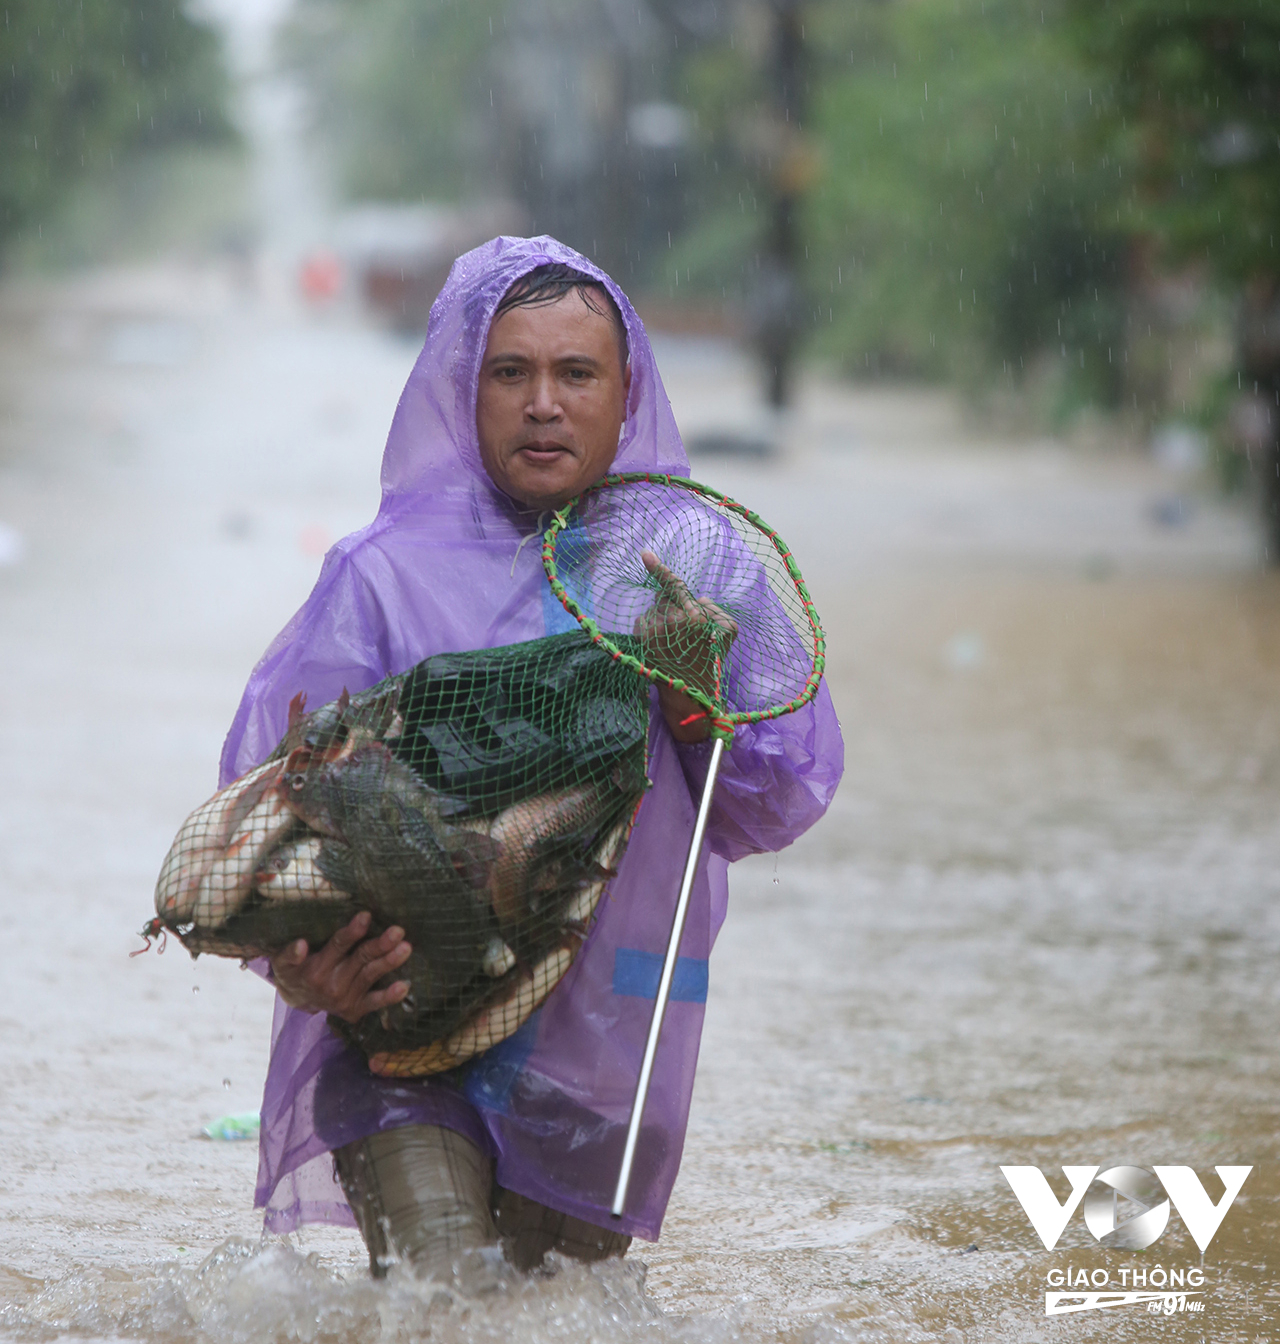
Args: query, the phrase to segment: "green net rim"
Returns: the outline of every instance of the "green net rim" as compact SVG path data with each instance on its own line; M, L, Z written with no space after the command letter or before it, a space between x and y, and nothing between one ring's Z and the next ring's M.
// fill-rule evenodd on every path
M712 487L682 476L646 471L608 474L557 510L543 538L542 561L552 591L570 615L574 617L595 644L609 653L611 657L654 684L666 685L689 696L707 712L713 735L732 738L734 726L776 719L799 710L814 698L825 671L825 634L797 562L781 537L760 515ZM770 540L781 559L803 606L812 640L813 667L800 694L793 700L760 710L730 713L696 688L647 664L620 648L575 602L558 576L555 555L556 538L568 526L573 512L585 498L611 487L634 483L645 483L679 488L708 498L718 506L741 516Z

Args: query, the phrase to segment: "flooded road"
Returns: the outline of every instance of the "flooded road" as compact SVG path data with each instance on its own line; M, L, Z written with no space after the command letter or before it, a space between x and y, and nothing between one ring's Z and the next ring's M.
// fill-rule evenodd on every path
M955 1327L967 1339L1152 1338L1153 1323L1133 1307L1046 1323L1041 1313L1050 1269L1125 1267L1200 1263L1179 1221L1144 1255L1101 1250L1076 1215L1053 1255L1042 1250L997 1169L1002 1164L1187 1164L1209 1177L1214 1164L1253 1163L1255 1170L1205 1259L1208 1320L1158 1323L1179 1338L1267 1338L1277 1322L1276 991L1277 588L1270 582L963 578L953 575L871 583L847 601L838 627L858 643L833 676L850 742L849 772L825 829L778 861L759 861L739 874L733 918L718 949L717 990L684 1178L667 1228L692 1248L660 1282L710 1310L717 1294L795 1308L821 1301L834 1319L882 1324L891 1338ZM956 669L945 658L959 630L983 641L983 664ZM704 1257L702 1228L716 1208L714 1254Z
M706 1033L685 1160L661 1240L602 1270L517 1282L489 1302L447 1301L411 1282L369 1283L355 1232L309 1228L291 1242L259 1244L252 1144L212 1143L198 1132L214 1116L257 1107L271 1013L267 987L229 963L169 952L131 960L159 863L181 818L211 791L220 741L253 660L309 589L325 546L372 515L384 432L415 349L334 314L313 316L244 291L218 271L158 270L5 293L0 304L0 520L13 536L0 569L1 913L4 923L0 1338L192 1340L592 1339L845 1341L1256 1340L1280 1323L1277 1146L1280 913L1280 582L1259 570L1248 520L1143 461L1067 452L1054 443L988 442L935 395L808 385L781 463L697 460L693 473L757 507L794 545L830 634L830 679L847 738L847 776L828 819L789 851L736 866L730 918L713 957ZM1046 1318L1053 1271L1132 1277L1202 1266L1179 1214L1145 1252L1103 1249L1076 1212L1053 1252L1044 1249L998 1170L1001 1164L1039 1165L1064 1197L1063 1165L1190 1165L1217 1200L1216 1164L1255 1167L1203 1258L1202 1311L1155 1316L1139 1303ZM669 340L658 349L682 423L710 423L740 402L745 372L726 350Z

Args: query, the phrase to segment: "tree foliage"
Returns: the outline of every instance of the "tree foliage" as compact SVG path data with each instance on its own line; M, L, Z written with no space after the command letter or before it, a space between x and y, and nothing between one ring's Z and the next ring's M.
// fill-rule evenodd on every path
M51 205L78 175L110 167L121 155L179 140L227 138L231 133L225 110L226 80L215 33L189 19L172 0L5 0L0 39L0 243Z
M1114 397L1118 358L1123 246L1114 198L1124 188L1109 157L1085 152L1096 110L1088 72L1046 7L1017 0L922 0L910 5L827 7L820 49L827 52L812 123L827 164L810 209L816 297L826 287L833 314L825 344L880 357L900 367L968 372L992 360L1015 372L1040 348L1060 353L1097 396Z
M1130 164L1139 190L1126 203L1126 227L1157 236L1170 260L1202 262L1220 279L1231 285L1280 272L1276 235L1280 209L1280 4L1267 0L1070 0L1069 16L1074 37L1103 78L1099 92L1107 115L1102 127L1110 152Z
M814 0L805 7L809 69L802 154L766 127L761 54L724 43L693 52L685 59L683 87L697 114L703 164L714 161L719 178L713 191L704 187L694 225L678 250L693 280L726 293L750 289L772 179L799 162L811 180L803 208L804 268L812 348L837 357L848 369L985 378L993 368L1016 379L1041 350L1058 356L1075 386L1074 400L1119 397L1126 257L1123 196L1132 186L1113 150L1098 140L1102 108L1090 63L1075 44L1054 0L912 0L911 4Z

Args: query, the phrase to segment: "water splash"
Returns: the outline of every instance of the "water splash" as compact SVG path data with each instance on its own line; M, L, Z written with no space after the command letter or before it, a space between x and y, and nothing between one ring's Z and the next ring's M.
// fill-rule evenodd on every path
M317 1253L301 1254L287 1239L256 1242L235 1236L222 1243L196 1267L168 1261L148 1276L96 1268L69 1275L0 1308L0 1334L11 1341L43 1341L61 1335L138 1339L167 1344L375 1344L427 1339L450 1344L574 1344L605 1339L614 1344L837 1344L855 1340L912 1343L930 1338L926 1331L894 1310L820 1313L770 1327L730 1314L715 1317L666 1313L645 1291L646 1266L632 1257L587 1267L552 1255L546 1271L526 1277L505 1264L497 1251L485 1252L491 1272L479 1277L480 1289L469 1287L462 1272L448 1281L424 1280L395 1264L382 1282L358 1274L348 1278L324 1264Z

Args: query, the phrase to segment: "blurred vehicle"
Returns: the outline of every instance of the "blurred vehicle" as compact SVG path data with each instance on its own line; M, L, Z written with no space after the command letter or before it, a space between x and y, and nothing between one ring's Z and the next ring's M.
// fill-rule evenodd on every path
M463 206L438 204L366 203L341 215L335 228L335 245L368 311L394 330L415 334L425 331L432 303L457 255L498 234L518 234L526 228L523 212L514 202L500 200Z
M299 272L299 286L305 298L314 303L323 303L335 298L341 291L343 284L343 268L341 260L329 250L322 249L308 255L302 262Z

